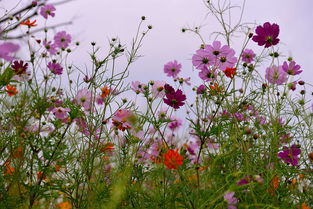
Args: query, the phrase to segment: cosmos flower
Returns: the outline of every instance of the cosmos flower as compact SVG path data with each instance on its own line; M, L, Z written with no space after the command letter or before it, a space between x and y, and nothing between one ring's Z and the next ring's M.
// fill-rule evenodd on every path
M245 49L242 54L241 57L243 62L244 61L246 63L250 63L255 59L253 58L257 55L252 51L254 50L249 49Z
M198 74L200 78L204 81L211 81L217 78L217 71L214 69L209 69L205 67L198 73L200 74Z
M52 5L48 5L50 4L46 5L45 5L41 7L40 11L40 15L44 17L46 19L48 19L48 16L54 17L55 15L54 11L56 11L55 7Z
M75 103L82 106L88 111L90 110L91 106L91 96L92 96L91 92L87 89L82 89L78 91L77 94L74 99Z
M299 156L301 153L301 148L300 150L299 145L295 145L295 144L290 147L289 148L285 146L283 147L283 151L278 153L278 157L284 161L285 163L290 164L293 166L297 166L299 161Z
M174 109L178 109L185 104L184 101L186 100L186 96L182 93L182 91L178 89L178 90L175 91L169 84L165 84L164 86L165 90L165 94L166 94L164 99L163 100L166 104L174 108Z
M171 129L173 131L177 130L178 128L182 126L182 120L176 117L172 117L171 120L172 120L168 125L169 129Z
M121 109L117 111L112 118L112 122L114 126L118 128L120 130L125 131L126 129L130 129L132 127L131 120L131 116L133 115L131 111L126 109Z
M257 35L254 35L252 39L253 41L257 42L259 46L261 46L266 45L263 47L267 48L271 46L277 45L279 43L280 39L277 38L280 32L279 25L275 24L271 24L268 22L267 22L262 25L264 26L258 26L255 31Z
M197 94L204 94L206 90L206 86L202 84L202 85L199 86L196 91Z
M163 81L154 81L154 85L153 83L151 91L153 97L156 98L156 97L163 98L165 96L164 85L167 84Z
M277 66L273 65L272 67L268 67L266 70L266 73L265 78L270 82L268 83L280 85L285 83L286 82L288 78L287 75L288 75L282 68L282 66Z
M303 71L299 69L301 68L299 64L298 66L295 61L291 61L289 64L285 61L282 66L282 68L287 74L292 75L297 75L301 73Z
M165 64L164 67L164 73L166 73L168 77L171 77L176 78L178 74L181 70L182 65L180 64L175 60L172 63L172 61Z
M64 31L62 31L55 34L54 39L55 43L54 43L56 47L61 48L67 48L71 42L71 35L68 34Z
M131 89L137 94L146 92L145 91L144 88L146 85L147 84L144 84L138 81L132 81L131 85Z
M177 169L179 165L180 166L183 165L183 156L179 154L177 148L176 150L170 149L164 155L164 165L169 169Z
M226 76L232 79L232 77L233 79L236 74L236 68L231 68L227 67L223 72L224 72Z
M7 61L12 61L14 58L8 54L13 53L14 53L18 51L20 47L20 46L11 42L8 42L0 44L0 58L1 58Z
M43 43L43 44L46 49L51 55L55 55L57 51L57 47L56 44L51 44L51 41L44 40Z
M19 24L22 25L24 25L30 27L34 27L38 25L34 23L36 23L36 20L35 20L31 22L30 22L29 18L27 21L23 21Z
M12 65L11 66L12 69L15 73L17 75L25 74L28 67L28 63L25 63L24 65L24 61L20 60L21 61L14 61Z
M63 120L61 119L66 119L68 116L68 112L72 111L71 110L70 108L56 107L54 107L52 111L52 112L56 118L60 119Z
M18 92L15 86L8 84L4 90L4 91L8 93L8 96L13 96L17 94Z
M57 75L61 75L63 71L63 69L60 64L52 62L49 62L47 66L50 71L54 74Z
M211 65L214 63L214 59L215 59L213 55L209 52L204 50L205 49L200 49L195 52L197 53L193 55L192 59L192 63L196 68L197 69L201 70L206 69Z

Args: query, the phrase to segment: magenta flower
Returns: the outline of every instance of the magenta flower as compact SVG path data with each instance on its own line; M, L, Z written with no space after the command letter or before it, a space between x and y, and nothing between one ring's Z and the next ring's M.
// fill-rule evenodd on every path
M19 45L9 42L4 43L0 44L0 58L1 58L7 61L12 61L14 58L11 56L9 56L10 53L14 53L18 51L20 47L19 46Z
M151 90L153 97L156 98L156 97L163 98L165 95L164 88L165 82L163 81L154 81L154 83Z
M252 180L252 176L245 176L245 177L237 182L237 185L244 185L250 183Z
M162 100L166 103L166 104L174 108L174 109L178 109L185 104L184 101L186 100L186 96L182 93L182 91L178 89L178 90L175 91L169 84L165 84L164 86L166 95L165 96L167 97Z
M249 49L245 49L242 54L241 56L243 61L246 63L250 63L255 59L253 58L257 55L252 51L254 50Z
M298 66L295 61L291 61L289 64L285 61L282 66L282 69L287 73L290 75L297 75L301 73L303 71L299 69L301 68L299 64Z
M257 42L259 46L261 46L265 45L265 48L275 45L279 43L279 39L277 38L279 34L279 25L275 24L271 24L268 22L267 22L263 24L263 28L262 26L258 26L255 31L257 35L254 35L252 39L253 41Z
M211 65L214 64L214 60L215 60L214 56L208 51L205 51L204 49L200 49L195 52L197 53L193 55L192 59L192 63L196 68L197 69L201 70L206 69Z
M74 99L75 103L82 106L88 111L90 110L91 106L91 99L92 95L91 92L87 89L82 89L78 91L77 94Z
M269 67L266 69L266 73L265 78L270 82L268 83L280 85L285 83L288 79L287 75L288 75L282 68L282 66L277 66L273 65L272 67Z
M54 43L56 47L61 48L67 48L71 42L71 35L68 34L64 31L62 31L55 34L54 39L55 43Z
M55 7L52 5L45 5L41 7L40 14L42 16L46 19L48 19L48 15L50 15L52 17L56 16L54 15L56 14L52 12L56 11Z
M51 55L55 55L57 51L57 46L55 44L51 44L51 41L47 42L45 39L43 42L43 44L46 49Z
M24 61L20 60L21 61L14 61L12 65L11 64L12 69L15 73L17 75L25 74L28 67L28 63L25 63L24 65Z
M57 75L61 75L63 71L63 69L60 64L52 62L49 62L47 66L50 71L54 74Z
M283 147L283 151L278 153L278 157L284 161L285 163L290 164L293 166L297 166L299 161L299 156L301 153L301 148L300 150L299 145L295 145L295 144L289 148L285 146Z
M173 62L169 62L164 65L164 73L166 73L168 77L171 77L176 78L178 74L181 70L182 65L180 64L175 60Z
M206 91L206 86L202 84L202 85L199 86L196 91L197 94L204 94Z
M66 119L68 116L68 112L72 111L71 110L70 108L56 107L52 110L52 112L56 118L60 119L63 120L61 119Z

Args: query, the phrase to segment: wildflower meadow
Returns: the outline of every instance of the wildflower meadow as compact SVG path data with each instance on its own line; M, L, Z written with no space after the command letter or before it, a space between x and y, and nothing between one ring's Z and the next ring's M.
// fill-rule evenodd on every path
M231 11L244 12L245 1L237 7L228 0L203 1L203 6L220 25L222 30L203 35L199 27L182 27L181 34L195 36L199 41L195 51L188 51L191 69L183 65L181 60L168 58L159 73L168 76L167 81L151 77L149 82L138 80L129 81L130 67L142 57L141 48L147 38L156 28L146 22L150 16L138 16L138 25L128 34L133 34L131 43L125 44L118 38L109 38L106 53L100 52L101 46L90 40L88 55L90 61L81 69L71 57L80 46L80 40L75 39L70 32L61 28L68 22L53 24L54 19L58 16L58 7L71 1L29 0L23 7L7 8L0 19L0 208L68 209L75 208L109 209L130 208L172 209L176 208L201 209L207 208L218 209L262 209L313 209L313 118L312 85L301 76L304 69L298 61L278 48L283 43L289 45L280 36L283 32L278 22L269 21L258 23L232 22ZM183 71L196 76L185 77L181 75ZM242 48L232 47L235 40Z

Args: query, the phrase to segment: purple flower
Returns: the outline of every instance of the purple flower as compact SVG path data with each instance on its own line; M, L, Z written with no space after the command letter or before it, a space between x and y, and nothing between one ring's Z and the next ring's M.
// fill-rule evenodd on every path
M48 42L45 40L44 39L43 44L47 50L51 55L55 55L57 51L56 47L57 48L56 44L51 44L51 41Z
M166 104L174 108L174 109L178 109L185 104L184 101L186 100L186 96L182 93L182 91L178 89L178 90L175 91L169 84L165 84L164 86L166 95L165 96L167 97L162 100L166 103Z
M52 12L56 11L55 7L52 5L45 5L41 7L40 14L41 15L46 19L48 19L48 15L50 15L52 17L56 16L54 15L56 14Z
M301 153L301 149L299 149L299 145L295 145L295 144L289 148L285 146L283 147L283 151L278 153L278 157L284 161L285 163L290 164L293 166L299 165L298 164L300 156L299 158L299 156Z
M268 22L267 22L263 24L263 28L262 26L258 26L255 31L257 35L254 35L252 39L253 41L257 42L259 46L261 46L265 45L265 48L275 45L279 43L279 39L277 38L279 34L279 25L275 24L271 24Z
M174 117L172 117L171 120L172 120L168 125L169 128L173 131L177 129L181 126L182 126L182 120L178 118Z
M268 67L266 70L266 73L265 78L272 84L276 84L280 85L286 82L288 78L287 75L288 75L282 68L282 66L277 66L273 65L272 67Z
M193 55L192 59L192 63L196 68L200 70L207 69L210 64L211 66L214 62L214 58L215 59L210 52L204 50L204 49L200 49L195 52L197 53Z
M291 61L289 64L285 61L282 66L282 69L287 73L290 75L297 75L301 73L303 71L299 69L301 68L299 64L298 66L295 61Z
M67 48L71 42L71 35L68 34L64 31L62 31L55 34L54 39L55 43L54 43L56 47L61 48Z
M173 62L169 62L164 65L164 73L166 73L168 77L171 77L176 78L178 74L181 70L182 65L180 64L175 60Z
M56 107L52 110L52 112L55 116L57 118L63 120L61 119L66 119L68 116L68 114L66 114L72 110L70 108Z
M163 81L154 81L154 83L152 87L151 92L154 98L159 97L159 98L163 98L165 94L164 89L165 82Z
M87 89L82 89L78 91L76 96L75 96L74 100L76 103L77 104L82 106L88 111L90 110L91 106L91 99L92 95L90 91Z
M250 183L252 180L252 176L247 176L237 182L237 185L244 185Z
M224 197L224 198L227 202L227 203L235 208L237 207L234 206L233 205L238 203L238 199L235 197L234 196L235 192L229 192L225 194Z
M20 47L19 46L19 45L9 42L4 43L0 44L0 58L1 58L7 61L12 61L14 58L8 54L13 53L18 51Z
M61 75L63 71L63 69L60 64L52 62L49 62L47 66L50 71L54 74L57 75Z
M202 84L203 85L200 85L197 89L196 93L199 94L204 94L206 90L206 86Z
M241 56L243 61L247 63L251 63L254 59L254 57L257 55L252 51L254 50L249 49L245 49L242 54Z
M204 68L199 72L199 76L202 80L207 81L211 81L215 79L216 79L217 75L217 74L216 70L212 69L209 69L206 67Z

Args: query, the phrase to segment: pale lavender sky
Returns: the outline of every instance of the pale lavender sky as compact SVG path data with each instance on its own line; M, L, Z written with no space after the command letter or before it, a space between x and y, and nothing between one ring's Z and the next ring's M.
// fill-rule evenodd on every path
M80 66L84 67L84 63L89 63L90 61L87 51L90 50L90 42L94 41L105 50L109 39L116 36L120 38L123 43L129 45L134 35L141 16L144 15L147 17L147 24L151 24L153 28L146 38L140 52L144 57L140 59L132 66L131 71L130 78L145 81L156 79L162 80L167 78L163 72L163 65L167 62L175 59L183 64L183 71L182 76L187 76L198 73L192 70L192 66L190 60L193 53L199 47L200 41L195 35L188 33L182 33L181 28L187 26L192 27L202 25L204 30L202 34L207 43L211 43L214 37L209 38L210 33L219 29L212 16L206 16L208 11L202 0L74 0L73 2L57 7L56 17L51 19L51 23L66 21L74 17L74 24L58 29L61 30L66 29L66 31L72 34L75 41L80 41L81 45L73 55L74 61L78 62ZM301 65L304 71L302 75L308 81L313 82L313 66L312 62L313 58L313 42L312 38L313 30L313 15L312 11L313 5L313 0L264 0L260 1L254 0L247 0L244 14L243 21L261 24L267 21L280 24L280 37L281 41L280 52L287 56L292 55L297 63ZM1 0L0 6L5 7L12 5L18 0ZM233 4L241 5L243 0L231 0ZM235 42L233 46L240 46L242 42ZM249 47L256 48L258 47L251 42ZM264 76L265 69L258 69ZM22 2L30 2L25 0Z

